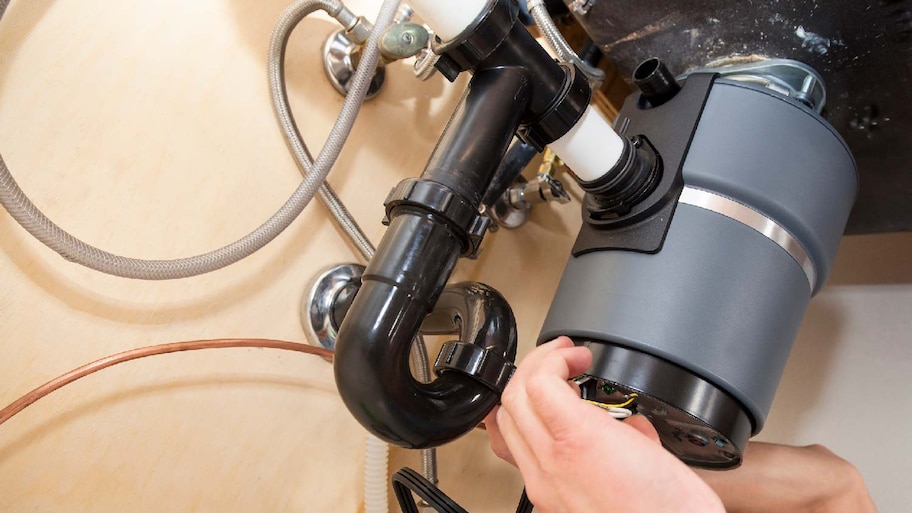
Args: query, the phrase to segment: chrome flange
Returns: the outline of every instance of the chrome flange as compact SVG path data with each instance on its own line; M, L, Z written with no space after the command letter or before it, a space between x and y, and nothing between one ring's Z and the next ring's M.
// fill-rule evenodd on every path
M338 330L345 312L354 294L360 285L360 280L365 268L361 264L337 264L318 273L309 285L302 299L300 309L301 323L310 344L333 350Z
M356 52L359 51L359 46L346 37L344 29L339 29L331 34L323 47L323 56L324 70L327 77L336 90L344 96L347 93L356 68L357 60ZM381 62L378 66L369 86L366 98L371 99L380 91L385 79L385 67Z

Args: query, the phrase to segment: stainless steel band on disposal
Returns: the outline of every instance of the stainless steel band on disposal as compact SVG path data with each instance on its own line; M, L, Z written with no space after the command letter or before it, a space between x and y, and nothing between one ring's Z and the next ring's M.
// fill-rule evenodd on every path
M763 214L745 205L731 199L709 191L685 186L679 198L679 203L694 206L717 213L739 222L753 229L774 242L789 254L801 268L806 276L812 293L816 286L816 271L813 263L803 246L783 227Z

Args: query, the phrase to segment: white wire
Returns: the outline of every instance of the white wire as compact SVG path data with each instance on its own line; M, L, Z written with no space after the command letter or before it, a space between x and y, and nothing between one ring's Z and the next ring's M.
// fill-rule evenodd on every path
M615 418L622 420L627 418L632 415L632 411L626 408L611 408L607 410L610 415Z

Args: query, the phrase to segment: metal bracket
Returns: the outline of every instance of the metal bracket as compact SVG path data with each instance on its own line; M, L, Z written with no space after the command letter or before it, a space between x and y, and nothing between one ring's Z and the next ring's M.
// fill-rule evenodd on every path
M787 59L771 59L761 61L735 65L725 65L714 68L711 62L708 67L683 74L678 78L682 80L695 73L716 73L722 78L758 84L783 95L798 100L820 114L826 103L827 96L824 82L820 74L808 65L801 62Z

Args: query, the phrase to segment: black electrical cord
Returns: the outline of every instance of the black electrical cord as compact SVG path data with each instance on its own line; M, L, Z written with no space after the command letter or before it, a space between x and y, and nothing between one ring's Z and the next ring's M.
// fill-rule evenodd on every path
M528 498L526 490L524 488L518 505L515 513L532 513L534 506Z
M392 480L393 488L402 513L420 513L413 495L413 492L439 513L468 513L460 506L436 486L412 469L406 467L401 469L393 475ZM524 488L515 513L532 513L534 506L529 500Z
M416 494L439 513L468 513L460 506L432 483L412 469L406 467L401 469L393 475L392 480L393 487L402 513L420 513L412 492Z

